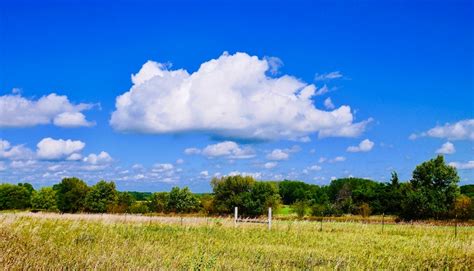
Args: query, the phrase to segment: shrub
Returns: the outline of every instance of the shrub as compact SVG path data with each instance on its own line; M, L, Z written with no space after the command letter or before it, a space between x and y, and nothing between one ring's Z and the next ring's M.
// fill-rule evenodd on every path
M31 199L32 208L39 210L56 211L58 210L56 202L56 194L55 190L51 187L44 187L39 190L38 191L33 193L33 195Z
M138 202L133 203L131 207L130 208L130 213L135 214L140 214L149 213L149 209L147 204L146 202L142 202L136 201Z
M85 210L96 213L105 213L109 209L115 205L116 205L118 198L118 194L116 190L114 182L107 182L102 180L97 183L91 187L85 198Z
M366 217L370 216L370 215L372 211L368 203L362 203L358 208L358 214L362 216L362 217Z
M305 201L296 201L292 206L292 208L300 219L304 217L306 213L306 211L308 207L308 203Z
M31 191L26 187L22 185L4 184L0 184L0 210L13 209L25 209L30 207L31 199Z

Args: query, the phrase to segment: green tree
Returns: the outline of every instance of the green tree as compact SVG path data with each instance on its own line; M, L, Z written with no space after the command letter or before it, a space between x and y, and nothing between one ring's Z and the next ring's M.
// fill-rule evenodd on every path
M169 194L168 201L167 209L172 212L179 213L187 213L197 211L199 208L199 201L195 195L190 191L188 187L181 189L178 187L173 187Z
M134 197L129 193L127 192L118 192L118 198L117 202L114 206L110 211L112 212L119 213L125 213L130 212L130 208L133 204L135 201Z
M150 197L149 208L151 212L163 213L168 211L169 193L165 192L155 192L157 193L153 193Z
M296 201L292 206L292 208L297 215L300 219L304 217L306 214L307 210L309 206L307 201Z
M16 185L10 184L4 183L6 184L0 184L0 210L13 209L25 209L30 207L31 199L31 193L28 188L22 185Z
M454 207L455 200L459 194L459 189L457 185L459 181L459 177L455 168L446 164L443 157L439 155L435 158L418 165L413 172L413 176L405 196L402 203L402 210L401 217L405 219L416 219L433 218L437 219L446 218Z
M107 182L102 180L97 183L93 185L87 194L85 200L85 210L96 213L105 213L109 208L113 208L114 205L116 205L118 198L118 193L115 186L115 182Z
M214 196L212 195L206 194L202 196L199 199L204 212L207 214L211 214L215 212L214 207Z
M58 209L62 212L69 212L73 213L84 210L84 204L86 196L89 190L89 188L85 182L77 178L74 177L70 178L64 178L60 183L53 186L53 188L56 192L57 204Z
M35 190L31 184L29 183L18 183L18 186L25 187L28 191L31 196L33 194Z
M465 195L460 195L455 201L453 213L453 216L458 219L464 220L473 219L474 217L474 201L469 197Z
M463 194L471 198L472 199L474 199L474 184L470 184L466 185L460 186L460 190L461 194Z
M56 211L58 208L57 209L56 198L56 191L51 187L44 187L34 193L31 199L32 208L36 209L52 211Z
M245 197L250 197L250 193L252 188L256 181L250 176L243 176L238 175L234 176L227 176L220 178L213 178L211 181L211 185L213 189L214 195L214 207L217 213L233 213L234 207L238 207L241 213L245 214L246 210L243 205Z
M275 211L280 205L281 200L278 192L278 188L275 183L267 182L256 182L253 186L249 195L249 199L244 204L245 209L247 210L247 214L253 216L261 215L266 213L269 207L272 207Z

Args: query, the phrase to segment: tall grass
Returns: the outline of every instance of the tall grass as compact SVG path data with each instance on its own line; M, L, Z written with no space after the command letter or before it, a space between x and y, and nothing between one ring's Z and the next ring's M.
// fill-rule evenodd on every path
M460 227L456 239L452 227L417 225L386 225L382 234L381 225L355 223L325 222L321 232L319 223L307 222L275 221L271 232L264 225L246 224L234 228L232 219L183 218L162 218L138 216L104 215L87 215L21 214L0 214L0 267L4 269L192 269L215 269L219 270L242 269L332 269L336 268L363 269L451 269L472 270L474 265L474 227Z

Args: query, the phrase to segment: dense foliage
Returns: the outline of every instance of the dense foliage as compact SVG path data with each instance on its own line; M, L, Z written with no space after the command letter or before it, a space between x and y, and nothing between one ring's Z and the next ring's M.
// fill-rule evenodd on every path
M383 183L361 178L345 178L333 180L329 185L323 186L288 180L277 182L257 181L249 176L229 176L211 179L212 194L194 194L187 188L173 187L170 192L118 192L114 182L101 181L90 187L83 181L77 178L66 178L52 187L44 187L37 191L28 183L12 184L0 184L0 210L9 209L28 209L66 212L121 213L188 213L201 212L207 214L232 214L235 206L239 208L239 214L246 216L255 216L264 215L269 207L276 209L282 204L289 205L299 218L307 215L318 216L336 216L344 214L358 214L364 216L372 214L389 214L398 216L405 220L428 219L446 219L450 218L469 219L474 217L474 185L457 186L459 179L456 169L446 164L442 155L416 166L412 179L407 182L400 182L397 174L393 171L390 182Z
M239 213L243 215L254 216L264 214L268 207L277 207L280 202L280 197L278 193L278 188L275 183L267 182L258 182L249 176L228 176L220 178L213 178L211 182L214 194L214 210L218 213L232 213L235 207L239 207Z

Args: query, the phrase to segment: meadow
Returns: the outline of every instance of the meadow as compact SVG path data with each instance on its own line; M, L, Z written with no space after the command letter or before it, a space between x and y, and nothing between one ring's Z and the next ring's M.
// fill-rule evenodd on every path
M324 222L320 232L320 222L274 220L271 231L264 224L239 224L236 228L230 218L182 217L154 217L135 215L87 214L21 213L0 213L0 269L144 269L215 270L260 269L286 270L291 269L441 269L472 270L474 265L474 226L459 226L455 237L453 226L434 226L423 224L385 224L383 231L380 224L353 222Z

